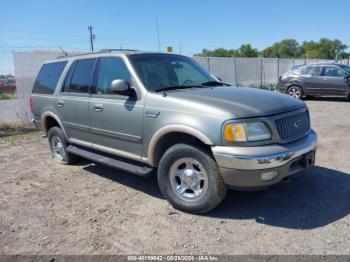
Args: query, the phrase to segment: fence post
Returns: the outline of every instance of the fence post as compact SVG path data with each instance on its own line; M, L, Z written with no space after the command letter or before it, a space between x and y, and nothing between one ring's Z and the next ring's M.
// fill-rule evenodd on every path
M207 57L208 69L209 72L211 72L210 63L210 57Z
M263 57L261 57L261 75L260 84L260 88L262 88L263 84Z
M278 84L280 74L279 73L279 59L278 57L276 63L277 61L277 82Z
M235 85L238 86L237 74L236 63L236 58L233 58L234 65L234 69L235 81Z

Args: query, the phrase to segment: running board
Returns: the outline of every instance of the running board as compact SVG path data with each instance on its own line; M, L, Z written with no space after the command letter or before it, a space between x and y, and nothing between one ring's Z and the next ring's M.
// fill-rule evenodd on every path
M70 144L67 148L68 152L81 157L85 158L94 162L96 162L115 168L132 173L137 175L146 177L147 176L151 175L151 171L154 169L150 167L140 164L140 165L119 160L113 158L108 156L89 151L88 149L84 149L71 145Z

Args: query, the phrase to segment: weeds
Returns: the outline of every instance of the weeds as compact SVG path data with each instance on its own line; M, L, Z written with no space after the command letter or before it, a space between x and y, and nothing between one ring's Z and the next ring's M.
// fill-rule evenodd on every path
M0 94L0 100L15 99L17 98L15 94L9 93L3 93L5 94Z

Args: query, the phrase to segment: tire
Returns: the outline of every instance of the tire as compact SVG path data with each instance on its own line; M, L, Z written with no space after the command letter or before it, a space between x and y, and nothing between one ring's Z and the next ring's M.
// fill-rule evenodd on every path
M176 144L168 149L164 154L161 159L158 166L158 183L163 196L171 203L174 208L187 212L200 214L205 213L213 209L222 202L227 192L227 187L223 181L217 164L213 158L206 150L184 144Z
M75 163L78 159L78 157L72 154L67 152L67 148L69 145L69 143L61 128L55 126L51 128L48 132L48 139L50 151L53 157L58 163L65 164L71 164Z
M302 99L304 95L303 90L298 86L292 86L288 88L287 93L289 95L295 98Z

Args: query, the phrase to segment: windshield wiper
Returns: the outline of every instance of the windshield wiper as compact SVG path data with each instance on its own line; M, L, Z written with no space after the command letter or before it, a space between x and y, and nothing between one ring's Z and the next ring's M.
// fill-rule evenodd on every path
M155 90L155 92L167 91L169 90L184 89L191 88L200 87L204 87L201 85L176 85L172 86L169 86L165 87Z
M232 86L229 84L217 81L209 81L207 82L201 83L202 86Z
M180 89L197 88L209 87L218 86L232 86L230 85L222 82L216 81L209 81L207 82L206 82L194 85L176 85L164 87L156 90L154 91L157 92L166 91Z

